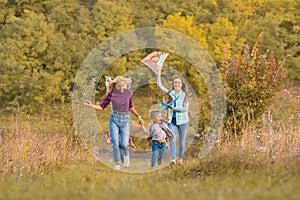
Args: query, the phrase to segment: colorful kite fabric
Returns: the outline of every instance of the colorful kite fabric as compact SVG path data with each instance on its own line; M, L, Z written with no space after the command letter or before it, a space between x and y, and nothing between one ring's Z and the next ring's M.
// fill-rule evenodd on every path
M146 56L145 58L140 61L147 66L156 74L158 74L159 70L160 69L162 68L165 61L169 54L168 52L162 52L154 51Z

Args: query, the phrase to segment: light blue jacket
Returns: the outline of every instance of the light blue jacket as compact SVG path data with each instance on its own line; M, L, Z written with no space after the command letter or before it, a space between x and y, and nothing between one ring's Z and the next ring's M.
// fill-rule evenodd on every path
M184 103L185 95L188 95L183 91L182 90L177 94L176 95L174 90L170 91L162 85L161 80L161 75L162 74L158 73L157 78L157 85L158 87L163 93L171 95L173 99L178 96L180 97L176 100L176 104L175 111L173 110L170 111L170 117L168 123L170 123L172 122L172 118L175 112L176 118L176 125L179 125L190 122L189 121L188 110L188 102ZM173 104L174 107L175 103L175 101Z
M185 103L184 101L186 93L185 92L181 90L182 91L177 94L176 95L174 91L172 91L168 94L174 99L178 96L180 97L176 100L176 104L175 111L173 110L170 111L170 117L168 123L171 123L172 119L172 118L175 112L176 118L176 125L179 125L190 122L189 121L188 110L188 102ZM175 103L174 101L173 105L173 107Z

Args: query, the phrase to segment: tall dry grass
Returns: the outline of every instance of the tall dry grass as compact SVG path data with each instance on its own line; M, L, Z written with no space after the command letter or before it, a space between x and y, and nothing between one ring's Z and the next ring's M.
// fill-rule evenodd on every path
M92 157L85 149L79 138L76 138L74 131L71 126L63 125L65 124L47 126L47 119L43 119L43 116L35 117L22 114L17 114L11 118L11 125L5 134L0 134L0 174L12 174L20 176L30 173L35 173L39 174L48 172L69 162L74 161L91 159ZM284 165L288 165L289 170L295 170L298 166L300 162L300 128L287 124L277 122L268 124L269 125L260 129L253 125L245 129L242 135L234 139L226 137L226 132L223 133L219 143L216 144L211 153L196 166L191 166L192 169L188 169L189 173L199 172L205 168L212 171L217 171L223 168L232 169L232 166L239 169L257 169L264 166L273 166L284 167ZM187 162L193 161L189 156ZM45 128L38 128L34 125L38 125Z
M239 168L244 169L264 167L278 168L285 169L284 171L289 172L295 170L300 173L300 126L299 122L300 116L300 83L298 82L291 87L278 92L278 93L272 100L269 109L271 112L269 117L268 114L262 116L262 120L255 124L246 126L239 135L233 135L227 132L223 132L220 138L220 142L216 144L211 153L207 157L206 163L216 162L223 163L225 168L234 165Z
M0 135L0 174L13 174L22 176L23 175L31 172L38 173L43 173L47 170L51 170L51 167L57 167L72 160L79 160L87 158L83 146L74 139L74 135L71 130L67 130L63 125L55 125L48 127L47 122L42 116L36 117L30 116L20 113L19 113L11 117L11 125L4 134ZM34 125L39 125L39 128Z
M246 152L249 151L261 156L265 158L270 158L265 160L272 162L284 158L288 157L299 156L300 150L300 128L283 124L276 127L270 125L267 127L257 130L250 127L245 130L244 137L242 138L240 146L242 151Z
M281 167L285 165L290 166L294 170L298 170L296 165L300 163L300 127L297 127L282 123L271 123L261 129L256 126L250 126L244 129L242 135L234 139L225 137L226 133L222 133L221 141L215 147L209 156L212 159L221 159L229 164L238 163L240 168L249 168L249 166L258 167L274 166Z
M223 133L219 143L217 143L209 154L205 157L201 159L190 159L187 163L188 167L177 170L173 174L175 178L188 178L203 177L201 178L209 177L213 175L228 176L232 175L235 176L249 174L265 177L276 177L274 183L275 185L278 181L285 182L290 179L289 178L300 175L300 127L293 127L289 125L282 125L278 126L269 124L270 126L263 128L257 128L257 126L251 126L245 129L242 135L234 139L231 137L225 137L227 133Z

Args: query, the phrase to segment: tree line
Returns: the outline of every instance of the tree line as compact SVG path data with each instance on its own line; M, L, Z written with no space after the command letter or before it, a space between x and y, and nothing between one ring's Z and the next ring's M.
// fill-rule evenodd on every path
M299 2L295 0L285 0L281 1L273 0L193 0L187 1L155 0L64 0L0 0L0 23L0 91L1 109L9 111L20 109L30 113L38 112L56 103L67 103L71 101L71 87L77 71L87 54L100 43L118 33L136 28L147 27L160 27L175 30L191 37L206 49L216 63L217 67L222 71L229 98L229 113L234 112L235 120L242 117L232 110L237 108L237 101L248 105L237 112L242 112L260 104L264 106L274 90L282 81L284 72L287 81L294 80L300 80L299 55L299 43L300 39L299 28ZM105 73L113 76L135 67L149 50L145 49L129 53L116 60ZM191 81L204 96L207 90L199 75L194 75L192 67L175 54L168 64L173 66ZM260 42L253 51L260 49L255 58L245 52L245 44L249 44L250 50L257 42L257 38ZM274 84L270 84L274 73L281 74ZM242 62L246 55L250 56L253 62ZM231 69L236 69L239 62L239 73L228 73ZM103 95L105 88L99 85L97 92ZM242 73L249 73L248 78L242 77ZM265 60L258 61L259 56L265 56ZM260 70L260 75L249 68ZM113 70L113 66L118 66L118 72ZM263 32L264 39L257 37ZM264 107L254 115L259 115ZM282 73L277 71L283 66ZM268 48L272 51L267 53ZM240 95L242 90L244 94Z

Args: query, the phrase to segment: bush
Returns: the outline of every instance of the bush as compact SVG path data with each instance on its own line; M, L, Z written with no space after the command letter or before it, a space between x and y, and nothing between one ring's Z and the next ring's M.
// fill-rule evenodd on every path
M247 127L261 116L267 107L270 100L275 94L276 89L282 82L285 75L282 68L283 62L279 62L277 61L273 52L268 50L263 53L260 47L263 40L263 33L261 33L250 54L249 45L244 45L244 51L243 55L231 56L230 60L224 64L226 65L221 70L225 84L227 99L227 115L225 121L225 128L231 133L235 135L240 135L243 128Z

